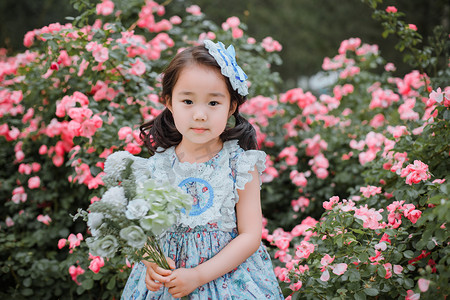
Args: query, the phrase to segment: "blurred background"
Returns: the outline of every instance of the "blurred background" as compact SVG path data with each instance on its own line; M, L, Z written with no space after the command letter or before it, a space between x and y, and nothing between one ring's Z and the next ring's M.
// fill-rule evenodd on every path
M371 9L360 0L285 0L281 1L265 0L168 0L168 14L174 14L192 4L199 5L206 17L219 25L230 16L236 16L248 26L248 34L260 40L270 35L284 46L280 54L284 64L278 66L274 66L274 70L279 72L283 81L282 91L299 86L308 89L314 89L314 83L319 76L324 57L334 56L342 40L354 37L360 37L363 43L378 44L382 55L388 61L396 62L398 76L404 75L408 68L402 64L401 53L394 49L396 37L384 39L380 34L382 26L371 18ZM6 48L9 55L24 51L23 39L25 32L56 22L67 23L66 16L77 16L69 0L1 0L0 8L0 48ZM391 5L396 6L398 11L406 14L405 23L415 24L425 41L432 35L432 28L437 25L442 25L446 32L450 31L450 3L446 0L399 0L395 1L384 1L386 6Z

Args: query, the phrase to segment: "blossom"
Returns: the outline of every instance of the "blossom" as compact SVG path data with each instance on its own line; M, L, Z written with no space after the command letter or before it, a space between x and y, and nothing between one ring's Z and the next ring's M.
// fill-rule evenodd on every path
M31 189L35 189L39 187L40 185L40 178L37 176L33 176L35 177L31 177L28 181L28 187Z
M192 5L187 8L186 7L186 12L187 12L193 15L198 16L202 14L201 11L200 7L197 5Z
M102 15L106 16L111 14L113 12L114 8L114 4L112 1L108 0L102 0L102 2L98 4L97 3L96 10L97 15Z
M109 52L107 48L101 45L96 42L89 42L86 46L86 50L90 52L92 52L92 54L96 62L102 63L108 60L109 58Z
M304 173L298 172L297 170L293 170L290 174L290 178L295 185L298 186L306 187L307 183L307 180Z
M128 219L139 219L144 217L147 213L150 208L150 206L147 201L146 201L142 199L134 199L128 203L127 208L125 214Z
M414 31L417 31L417 26L414 24L408 24L408 27L406 27Z
M91 231L94 236L94 230L98 228L103 222L104 215L101 213L92 212L88 214L88 219L87 224Z
M70 249L74 249L75 247L79 246L81 242L83 239L83 237L81 233L79 233L76 235L72 233L71 233L68 238L67 240L69 241L69 247Z
M90 238L86 240L87 243L92 254L96 256L106 257L110 257L114 256L114 255L117 250L119 245L117 239L112 235L107 235L94 241Z
M106 176L107 180L111 180L115 182L121 180L122 173L125 169L130 159L134 158L133 157L129 152L125 151L118 151L108 156L108 157L106 161L105 160L104 170L107 175Z
M291 286L289 286L291 290L296 291L298 291L302 286L302 281L299 281L295 283L290 285Z
M325 269L322 273L321 278L320 276L320 280L324 281L328 281L330 279L330 275L328 269Z
M89 258L92 259L90 263L89 268L91 270L95 273L98 273L100 270L104 265L104 260L102 257L98 256L94 256L89 253Z
M381 193L381 187L372 186L368 185L367 187L360 187L360 192L362 192L363 196L367 198L371 197Z
M278 156L280 158L286 158L286 164L289 165L296 165L298 161L296 154L298 150L295 146L292 145L292 146L284 148L280 153Z
M286 237L282 237L284 238L277 239L275 242L275 245L280 249L284 251L288 249L289 247L290 239Z
M125 196L123 187L119 186L114 186L116 187L112 187L106 191L103 195L101 199L104 203L108 203L119 208L122 207L126 206L127 202L127 200Z
M67 244L67 239L60 239L58 242L58 248L61 249Z
M331 210L333 208L334 204L338 203L339 202L339 198L338 196L334 196L329 199L331 201L324 201L323 204L323 208L327 210Z
M400 265L394 265L393 270L396 275L397 273L397 275L402 273L403 269L404 268Z
M421 292L426 292L428 290L430 282L431 281L423 278L420 278L418 281L418 285Z
M414 160L414 164L410 164L405 168L401 170L401 172L400 176L402 177L406 177L406 183L410 185L412 185L412 183L419 183L420 181L424 181L430 178L431 176L428 170L428 165L418 160Z
M282 50L282 47L280 43L272 38L273 37L267 37L265 38L264 38L261 44L262 47L268 52L273 52L277 51L278 52Z
M144 63L138 58L139 59L136 59L135 63L132 63L131 65L132 67L130 71L130 74L138 76L140 76L144 74L146 70L146 67Z
M396 68L394 64L390 62L386 64L384 68L385 68L385 71L389 72L397 70L396 69Z
M333 273L337 275L341 275L345 273L347 269L348 265L345 263L340 263L332 266Z
M357 218L363 221L363 227L366 228L375 229L382 228L382 226L379 222L382 220L382 216L379 211L377 211L373 208L368 209L367 204L365 206L361 206L360 208L355 209L355 215L354 213L355 218Z
M419 294L415 294L414 291L410 290L407 291L407 297L406 295L405 300L419 300L420 298L420 292Z
M47 215L43 216L45 215L40 214L37 218L38 221L43 223L47 225L50 225L48 224L52 221L50 217Z
M300 244L300 245L297 246L296 255L299 258L303 258L307 259L308 258L310 254L314 252L314 245L308 242L303 240Z
M14 226L14 222L12 218L8 216L5 221L7 227L11 227Z
M440 87L435 90L437 91L433 90L429 95L429 98L434 102L427 102L427 106L429 106L437 102L437 103L441 103L443 101L445 93L441 91L441 89Z
M395 13L397 12L397 8L394 6L388 6L385 11L389 13Z
M147 237L142 229L138 226L129 226L120 230L120 237L127 241L128 244L133 247L136 248L140 249L140 248L144 247L145 243L146 243Z
M85 270L83 269L79 266L76 267L73 265L69 267L69 273L71 276L72 280L76 282L79 286L81 284L77 281L77 277L80 275L85 273Z
M334 261L335 257L330 257L329 253L328 255L327 253L321 260L321 265L324 267L328 266L330 264Z

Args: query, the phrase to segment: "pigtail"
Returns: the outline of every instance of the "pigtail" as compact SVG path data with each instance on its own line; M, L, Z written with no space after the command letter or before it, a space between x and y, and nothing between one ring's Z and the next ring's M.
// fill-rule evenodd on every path
M232 128L228 128L222 133L220 137L223 142L234 139L238 139L238 143L243 150L248 150L257 149L256 131L252 125L252 124L239 113L238 109L237 107L233 114L235 121L235 126Z
M176 128L172 114L169 109L166 108L156 117L152 120L140 126L140 137L149 151L150 155L153 155L159 147L166 149L177 145L181 142L182 136Z

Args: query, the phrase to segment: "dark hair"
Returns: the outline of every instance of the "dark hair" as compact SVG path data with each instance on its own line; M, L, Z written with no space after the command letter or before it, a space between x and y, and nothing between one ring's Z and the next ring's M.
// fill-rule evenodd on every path
M215 68L220 72L220 67L216 61L204 46L195 46L186 49L175 56L163 73L162 82L162 91L160 101L166 105L168 101L172 101L172 95L173 89L183 68L193 64L197 64ZM159 115L152 120L140 126L140 136L152 156L155 153L158 147L167 148L178 145L182 141L182 136L176 128L172 114L168 108L165 108ZM244 150L257 149L256 132L252 125L243 117L239 114L239 106L246 102L246 97L241 95L232 88L230 81L226 77L222 75L226 83L230 96L230 108L236 103L236 109L233 114L235 118L235 126L231 128L227 126L224 131L220 136L222 142L234 139L238 139L238 143Z

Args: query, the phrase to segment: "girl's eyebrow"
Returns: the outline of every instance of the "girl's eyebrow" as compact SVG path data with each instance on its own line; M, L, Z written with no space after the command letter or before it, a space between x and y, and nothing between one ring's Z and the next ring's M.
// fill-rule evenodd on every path
M227 97L222 93L218 92L212 92L207 95L214 97L219 97L223 98ZM181 91L177 94L182 95L190 96L195 95L195 93L188 91Z

